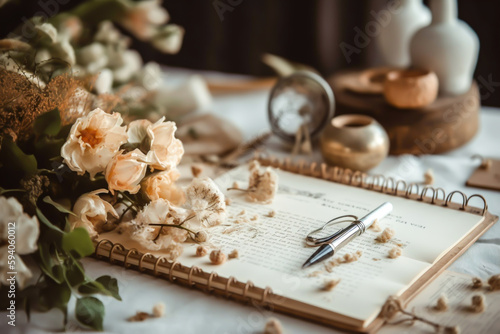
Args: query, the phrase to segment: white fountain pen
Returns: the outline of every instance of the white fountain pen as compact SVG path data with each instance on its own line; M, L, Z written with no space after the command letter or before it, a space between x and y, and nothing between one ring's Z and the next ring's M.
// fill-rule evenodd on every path
M341 248L351 241L351 240L365 232L375 221L379 221L386 216L392 211L393 207L391 203L386 202L381 205L360 219L356 220L348 226L340 230L331 236L327 238L330 241L321 245L317 251L304 263L302 267L305 268L328 258L332 256Z

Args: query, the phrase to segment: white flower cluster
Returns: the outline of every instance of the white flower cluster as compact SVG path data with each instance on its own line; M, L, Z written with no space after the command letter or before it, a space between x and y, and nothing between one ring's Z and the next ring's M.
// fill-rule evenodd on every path
M24 213L22 205L13 197L7 198L2 196L0 199L0 284L7 285L11 284L8 280L11 276L8 272L18 272L15 276L17 283L22 290L28 279L32 277L32 273L23 261L20 256L32 253L38 249L37 243L40 231L39 228L39 222L35 216L31 217Z
M83 195L78 198L73 208L75 215L70 217L72 227L83 227L87 229L91 237L96 238L99 233L107 230L104 226L108 223L119 223L118 231L141 243L145 247L152 250L168 250L173 259L183 251L179 244L188 238L188 231L197 230L223 222L226 218L226 208L224 195L210 178L196 178L184 191L174 183L181 176L177 169L184 152L182 142L175 137L176 125L172 122L165 122L163 118L155 123L145 120L132 121L127 127L122 125L123 121L119 113L109 114L97 109L75 122L61 151L61 155L69 168L81 175L88 172L93 179L99 173L103 173L109 189L100 189ZM113 195L129 193L133 195L140 191L150 202L141 209L137 204L127 200L115 204L99 196L109 192ZM126 215L127 208L135 208L137 215ZM176 228L164 225L178 225ZM128 146L128 152L123 148Z

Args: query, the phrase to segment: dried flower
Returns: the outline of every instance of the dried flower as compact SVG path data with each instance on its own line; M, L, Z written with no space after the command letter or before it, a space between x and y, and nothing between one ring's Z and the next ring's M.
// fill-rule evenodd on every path
M460 329L459 326L452 326L454 327L449 326L444 328L444 334L458 334L460 333Z
M175 205L182 205L186 199L183 190L174 183L180 176L180 174L176 168L170 169L172 170L154 173L143 179L141 183L141 191L151 200L164 199Z
M213 250L210 254L209 258L212 263L218 265L225 263L227 257L226 256L221 250Z
M8 265L9 255L10 236L9 229L14 228L16 240L14 258L15 264L15 270L17 274L15 277L20 289L23 289L27 281L32 277L32 273L23 261L20 255L24 255L32 253L38 249L37 243L40 232L38 219L34 216L30 218L25 212L24 214L22 205L13 197L8 198L1 196L0 199L0 283L7 286L11 284L8 280L11 276L7 273L13 271Z
M438 299L434 308L438 311L447 311L448 309L448 300L446 296L445 295L441 295Z
M480 313L484 311L486 307L485 299L484 295L480 294L478 294L472 296L472 300L471 311L476 313Z
M266 204L271 203L274 198L278 188L278 176L274 170L269 167L265 169L263 173L260 172L260 164L255 159L250 165L250 169L249 188L247 193L247 197L250 201L257 202L265 203Z
M69 221L72 228L84 227L87 230L91 238L93 238L103 231L103 225L108 221L108 214L118 219L118 215L112 204L102 199L97 195L108 193L108 190L104 189L99 189L82 195L78 198L73 207L73 212L77 216L69 215Z
M167 259L171 261L173 261L179 257L183 252L183 247L181 244L175 243L171 243L167 248L163 250L166 254L167 252Z
M375 219L371 226L368 228L375 232L380 232L382 230L378 222L378 219Z
M195 178L199 176L202 172L202 168L198 167L193 165L192 167L191 165L191 171L194 178L195 176Z
M325 282L323 288L324 291L331 291L340 283L340 279L332 279Z
M70 169L81 175L88 171L92 178L99 172L103 172L108 164L117 153L121 145L126 142L127 137L125 127L120 126L123 121L119 113L107 114L102 109L97 108L86 116L78 119L73 125L67 140L61 150L61 155Z
M159 318L164 316L166 307L164 303L162 302L156 303L153 307L152 313L154 317Z
M240 189L239 186L238 182L236 181L234 181L232 187L234 189Z
M227 216L224 196L215 183L210 178L204 177L206 178L195 178L188 187L186 191L189 207L197 218L199 222L206 226L213 226L219 224L225 220Z
M472 288L477 289L482 287L483 286L483 282L480 278L476 277L473 277L472 280Z
M106 167L105 178L108 184L108 187L113 195L115 190L122 191L127 191L132 194L137 193L140 189L140 183L143 179L147 170L147 166L144 162L146 157L138 148L125 154L116 154Z
M281 323L278 319L274 318L270 318L266 323L264 331L264 334L282 334L284 333L283 328Z
M395 232L393 229L389 228L385 228L384 230L375 240L381 243L385 243L392 239L394 237L395 233Z
M136 314L135 315L128 318L127 317L127 321L132 322L141 322L150 318L153 316L148 313L144 312L136 312Z
M393 259L397 258L402 255L402 248L395 246L389 252L388 256Z
M384 319L389 320L393 318L397 313L403 310L400 300L396 298L398 297L392 297L392 296L388 298L386 302L383 306L380 314Z
M231 199L226 197L225 200L226 207L227 206L231 205Z
M266 215L271 218L276 216L276 212L273 210L272 210Z
M232 259L239 258L239 253L237 249L234 249L228 256L229 259Z
M348 253L344 254L343 261L343 263L349 263L357 261L362 255L362 251L359 250L354 253Z
M490 289L491 290L493 291L500 290L500 274L496 274L498 275L494 275L489 278L488 282Z
M196 256L198 257L202 257L207 255L208 254L208 250L207 247L201 246L201 245L197 247L196 252Z
M204 242L208 240L208 233L205 231L200 231L196 232L194 240L197 242Z
M424 174L424 184L428 185L432 185L433 184L435 179L433 170L432 169L428 169Z

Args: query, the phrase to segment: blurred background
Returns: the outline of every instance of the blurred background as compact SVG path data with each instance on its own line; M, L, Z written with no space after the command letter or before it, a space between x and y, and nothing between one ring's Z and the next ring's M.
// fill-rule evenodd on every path
M379 65L377 45L369 40L366 47L345 57L340 47L343 42L353 46L357 28L363 30L368 21L373 20L372 11L378 11L386 4L387 0L295 0L199 0L195 1L175 0L165 0L162 5L170 12L170 22L183 26L186 32L181 50L177 55L162 54L147 44L134 40L132 47L140 51L145 61L153 60L165 65L203 70L208 70L264 76L273 76L273 71L260 61L263 53L272 53L296 62L307 64L317 69L325 76L346 68L356 68ZM480 82L483 105L500 107L500 94L491 93L500 85L500 19L500 2L496 0L458 0L459 19L465 20L478 35L480 40L480 53L474 77ZM62 11L78 5L83 0L19 0L5 5L0 11L0 37L4 36L22 22L23 18L29 18L43 7L50 8L56 3Z

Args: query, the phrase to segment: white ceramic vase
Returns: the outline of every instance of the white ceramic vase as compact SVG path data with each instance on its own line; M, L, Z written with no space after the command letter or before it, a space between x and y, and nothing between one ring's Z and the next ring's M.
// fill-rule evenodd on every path
M385 66L396 67L408 67L411 63L411 59L409 49L410 41L416 31L423 27L428 25L431 21L431 15L429 9L423 4L422 0L402 0L394 2L394 5L391 1L386 8L373 15L375 20L381 25L380 35L376 39L382 60Z
M431 0L430 5L432 13L432 21L430 25L418 31L411 40L410 47L412 65L418 68L434 71L438 75L440 93L447 95L457 95L465 93L470 89L479 51L479 40L475 32L464 22L457 19L457 7L456 0Z

